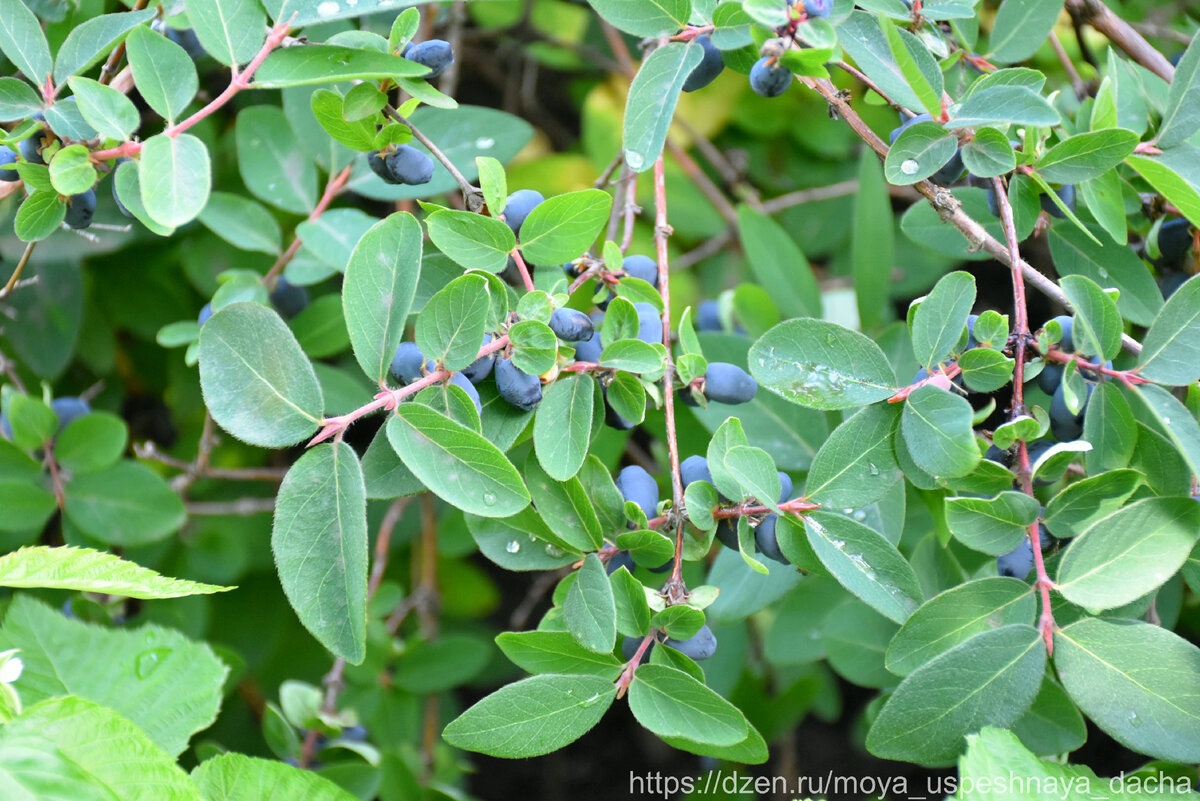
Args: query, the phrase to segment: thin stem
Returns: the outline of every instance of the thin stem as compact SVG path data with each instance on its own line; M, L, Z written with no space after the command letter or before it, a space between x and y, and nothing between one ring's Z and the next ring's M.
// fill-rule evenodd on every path
M103 85L108 85L116 74L116 68L125 54L126 46L123 39L120 44L114 49L103 66L100 73L99 82ZM148 4L148 0L137 0L131 10L136 11L143 10Z
M1075 362L1078 368L1114 378L1127 386L1152 382L1138 375L1132 370L1127 371L1110 369L1089 361L1085 358L1074 354L1069 354L1052 348L1042 355L1044 359L1065 364Z
M229 86L210 102L182 121L168 127L163 133L171 138L175 138L224 106L239 92L250 87L250 80L256 70L273 50L279 46L286 37L290 25L290 21L277 24L272 28L259 51L241 73L234 69ZM91 156L93 160L100 161L115 158L134 156L141 152L144 143L129 141L115 148L93 152Z
M353 168L348 165L335 176L331 175L328 180L324 191L316 206L307 218L309 222L314 221L327 210L332 201L342 192ZM276 261L264 276L261 282L269 287L294 258L303 242L297 233L286 251L278 257Z
M1068 0L1067 9L1105 36L1135 61L1170 84L1174 76L1175 69L1167 59L1127 22L1116 15L1100 0Z
M662 325L663 342L666 348L666 368L663 379L664 411L672 494L672 508L675 519L675 550L673 568L666 590L668 603L680 603L686 600L687 591L682 578L683 546L683 489L680 471L680 462L676 428L674 394L675 367L671 352L671 309L668 252L668 238L671 233L667 214L664 161L661 154L654 165L655 233L659 291L663 302Z
M429 150L430 154L440 162L454 179L458 185L462 193L468 209L475 213L481 212L484 205L484 199L481 190L471 184L442 151L422 132L407 119L398 113L394 107L387 105L383 110L385 116L410 128L414 137Z
M639 647L631 659L626 663L625 667L615 683L617 690L616 698L620 698L624 696L633 680L635 672L645 652L656 639L656 629L644 637Z
M1056 33L1052 29L1049 38L1054 50L1070 80L1077 99L1082 100L1089 96L1086 84L1081 77L1072 60L1066 51Z
M0 299L7 297L16 287L21 276L29 261L33 251L36 245L36 241L30 241L26 246L21 257L5 285L0 291Z
M525 287L528 291L533 291L535 288L528 268L518 248L514 248L509 255L514 260L523 283Z

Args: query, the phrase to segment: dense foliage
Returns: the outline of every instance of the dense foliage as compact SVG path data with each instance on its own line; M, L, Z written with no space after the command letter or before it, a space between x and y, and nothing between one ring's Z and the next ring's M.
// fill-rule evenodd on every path
M1169 3L1080 0L480 0L427 4L389 0L0 0L0 278L0 799L223 801L510 797L505 765L482 757L555 759L560 748L596 749L585 786L613 793L708 793L686 782L713 769L771 776L808 771L807 721L841 722L834 763L897 778L950 776L935 794L981 798L1004 776L1138 798L1190 791L1200 754L1200 64L1196 20ZM649 733L677 783L655 791L623 774L654 763L637 749ZM806 786L791 775L776 795L875 796L879 785ZM1024 785L1005 797L1047 797Z

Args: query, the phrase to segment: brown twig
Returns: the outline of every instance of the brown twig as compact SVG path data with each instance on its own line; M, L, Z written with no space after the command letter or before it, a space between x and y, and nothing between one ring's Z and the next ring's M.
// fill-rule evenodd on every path
M20 278L30 259L36 245L36 241L30 241L26 246L18 262L3 288L0 291L0 299L7 297L17 286Z
M99 83L103 85L108 85L116 74L116 67L120 62L125 53L126 47L125 42L123 39L112 52L100 71ZM137 0L131 10L136 11L144 10L148 4L148 0Z
M1119 48L1139 64L1170 83L1174 77L1175 69L1167 59L1127 22L1116 15L1100 0L1068 0L1067 6L1074 16L1086 23L1105 36Z

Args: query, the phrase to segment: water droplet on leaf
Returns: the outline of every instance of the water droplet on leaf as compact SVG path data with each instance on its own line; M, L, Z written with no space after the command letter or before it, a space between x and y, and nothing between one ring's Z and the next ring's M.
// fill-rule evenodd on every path
M905 159L900 166L900 171L906 175L913 175L917 173L920 168L920 166L918 162L912 159Z
M519 542L513 540L508 543L506 547L506 551L511 554L519 552L521 546Z

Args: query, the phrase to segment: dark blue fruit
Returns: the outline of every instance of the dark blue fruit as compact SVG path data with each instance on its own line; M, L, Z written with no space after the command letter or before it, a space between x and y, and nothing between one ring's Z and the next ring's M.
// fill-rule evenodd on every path
M539 191L528 189L522 189L510 194L507 199L504 212L505 220L514 233L519 235L520 230L525 220L532 211L546 199Z
M212 317L214 311L211 303L207 303L201 310L198 316L198 325L203 326L208 319Z
M94 188L91 188L82 193L72 195L67 198L67 206L64 221L68 226L74 229L87 229L91 224L97 207L97 200Z
M440 76L454 61L454 55L450 44L446 40L434 39L416 44L410 43L403 52L403 57L411 61L421 64L430 68L431 72L421 77L431 79Z
M1160 226L1157 240L1162 262L1169 264L1173 263L1181 259L1193 245L1194 239L1188 220L1181 218L1175 218L1164 223Z
M997 558L997 568L999 576L1008 577L1013 577L1024 580L1033 568L1034 558L1032 544L1027 536L1016 549Z
M13 435L11 424L6 415L0 412L0 436L7 440L11 440Z
M1076 441L1082 434L1084 415L1087 404L1086 399L1078 414L1073 415L1068 408L1065 399L1064 387L1061 383L1054 394L1049 410L1050 426L1053 436L1060 442ZM1087 395L1089 399L1094 386L1087 383Z
M646 281L657 288L658 282L658 265L653 259L644 255L635 255L624 258L623 263L623 269L629 276Z
M974 327L979 315L975 314L970 314L967 319L966 328L968 334L966 348L967 350L978 347L978 342L975 337L974 332Z
M66 426L77 418L85 416L91 412L90 404L80 398L72 396L68 396L54 399L51 403L51 407L58 417L59 423L59 431L63 430Z
M1013 461L1013 456L1011 452L1000 448L994 444L991 444L985 454L984 458L1002 465L1007 468L1011 468Z
M617 551L608 561L606 565L606 571L609 576L624 566L628 571L633 572L635 568L633 559L628 551ZM630 657L633 657L631 652Z
M423 376L423 368L431 371L434 367L433 360L427 360L417 345L412 342L402 342L398 347L390 366L390 372L397 380L405 384L413 383Z
M770 559L785 564L789 564L787 558L783 555L778 543L776 530L778 518L777 514L769 514L755 529L755 539L757 550Z
M485 379L491 374L496 357L495 351L477 359L461 371L470 383L476 384ZM485 333L482 340L481 347L488 345L493 341L493 337L489 334Z
M342 730L341 735L341 739L354 742L365 742L368 737L368 731L366 727L361 725L355 725Z
M130 217L134 216L124 204L121 200L118 193L115 178L116 170L124 163L131 160L127 158L123 157L116 160L113 166L112 170L114 177L111 183L111 190L113 199L117 208L123 216Z
M609 402L607 396L607 387L602 386L601 390L605 409L605 424L619 431L624 431L631 430L637 424L622 417L612 406Z
M998 201L994 188L989 186L987 189L986 199L989 212L996 217L1000 217L1001 215L1000 207Z
M716 531L716 539L731 550L738 551L739 548L736 523L736 519L730 518L719 520Z
M16 170L7 165L14 164L17 160L17 154L7 147L0 146L0 181L9 182L14 182L20 180L20 177Z
M703 54L700 62L689 75L681 89L685 92L691 92L703 88L712 82L724 70L724 63L720 51L711 41L710 37L706 34L696 37L696 41L703 49Z
M693 455L684 460L680 466L681 483L685 488L695 481L704 481L711 484L713 480L708 466L706 457L699 455Z
M922 113L914 116L903 121L901 125L891 131L889 135L889 144L894 144L902 132L913 125L922 122L933 121L932 115L928 113Z
M701 660L709 658L714 655L717 647L717 641L710 627L706 623L696 634L686 640L677 640L669 637L664 644L671 647L694 660Z
M762 57L754 64L749 75L749 82L753 91L761 96L770 98L782 95L791 85L793 78L792 73L787 69L775 57Z
M499 358L494 369L496 385L500 397L514 407L524 411L532 411L542 400L541 382L538 376L525 373L516 367L509 359Z
M1072 333L1073 331L1073 317L1069 315L1060 315L1051 319L1058 322L1062 331L1062 336L1055 348L1066 353L1073 353L1075 350Z
M458 387L464 391L472 401L478 414L482 414L482 406L480 397L478 391L472 382L460 371L451 375L449 383Z
M1048 395L1053 395L1059 386L1063 375L1064 365L1057 363L1047 363L1037 377L1039 387Z
M729 404L746 403L753 399L757 391L757 384L754 378L741 368L730 363L720 362L710 362L705 375L704 395L709 400Z
M166 31L166 37L184 49L187 54L195 60L207 56L207 52L201 44L194 30L190 29L176 29L168 27Z
M1056 194L1066 207L1073 212L1076 210L1076 193L1074 184L1064 184L1058 189L1054 190ZM1047 196L1044 194L1039 197L1041 209L1045 211L1053 217L1061 218L1065 218L1065 213Z
M697 331L721 331L722 327L719 312L719 303L714 300L705 300L700 303L696 311L696 321L695 326Z
M39 130L30 137L19 142L19 152L26 162L33 164L45 164L41 151L51 140L51 134L47 131L43 130Z
M781 471L777 472L781 482L781 491L778 503L781 504L790 499L793 493L794 489L793 481L789 475Z
M803 4L806 14L810 17L828 18L832 11L833 0L804 0Z
M399 183L388 168L386 158L387 153L375 152L369 152L367 155L367 163L371 170L386 183L394 185Z
M622 653L625 661L631 660L637 652L641 645L644 638L640 637L625 637L622 643ZM645 664L649 662L651 651L654 645L650 645L643 653L639 664Z
M652 476L642 467L635 465L630 465L621 470L615 481L616 487L626 501L632 501L639 506L649 520L655 517L659 497L657 484Z
M308 290L304 287L291 284L284 277L280 277L275 288L269 295L270 302L276 308L280 315L286 318L294 317L307 307L310 299Z
M409 145L401 145L385 157L386 166L393 178L395 183L409 185L421 185L429 182L432 178L434 170L434 164L432 159L424 153Z
M575 360L579 362L598 363L602 352L602 345L600 332L596 332L588 339L577 343L575 347Z
M581 311L568 308L562 308L554 310L548 325L558 338L567 342L578 342L585 341L591 338L595 332L594 326L589 316Z
M1164 300L1169 299L1191 276L1185 273L1177 272L1172 272L1162 277L1158 283Z
M663 343L663 328L662 319L659 312L652 304L645 302L634 303L638 316L639 326L637 339L649 343Z

